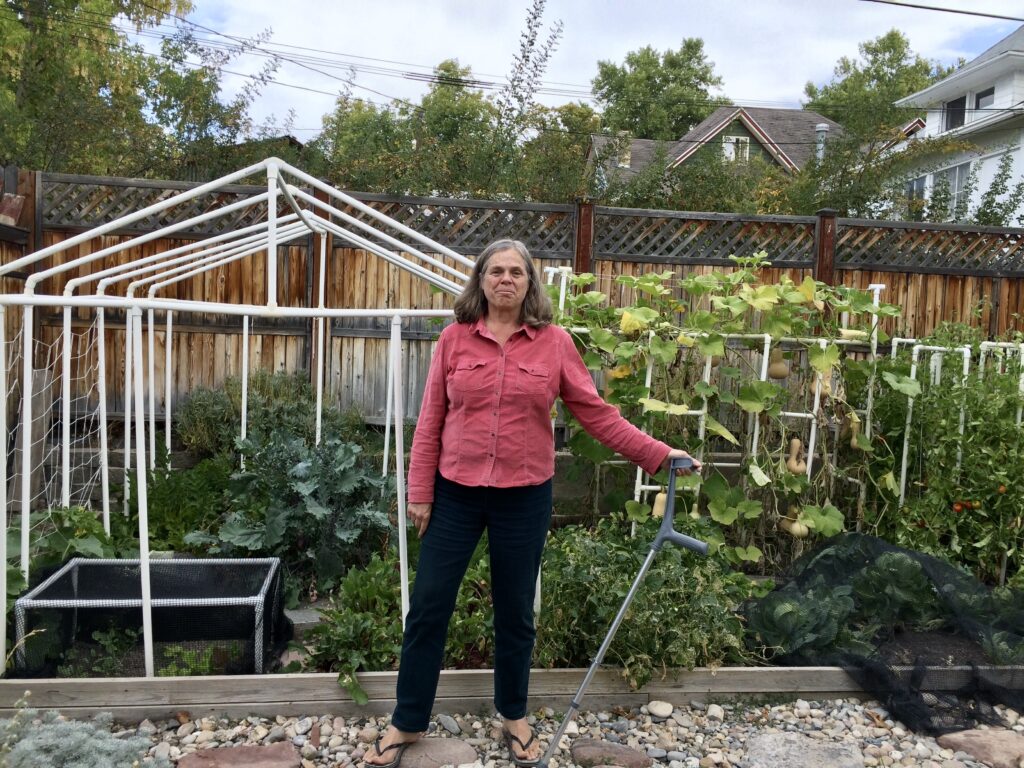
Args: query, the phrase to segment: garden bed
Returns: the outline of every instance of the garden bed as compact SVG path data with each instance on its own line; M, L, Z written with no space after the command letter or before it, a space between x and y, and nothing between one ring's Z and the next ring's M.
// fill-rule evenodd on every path
M0 680L0 717L11 716L24 693L30 690L30 705L39 710L55 709L70 717L83 718L110 711L119 722L170 718L185 710L193 718L208 716L267 716L328 713L339 716L385 715L393 709L397 672L365 672L358 677L370 700L359 706L332 674L295 674L151 678L123 678ZM655 699L673 702L756 700L823 699L865 695L860 686L838 667L731 667L671 671L632 691L618 669L602 669L595 675L582 702L588 709L639 706ZM491 711L493 690L491 670L447 670L442 672L435 709L442 712ZM532 672L530 709L549 706L561 713L578 690L585 669L543 670ZM967 666L927 668L922 685L938 691L954 691L966 685L975 670ZM1010 682L1024 673L1024 666L980 668L998 682Z

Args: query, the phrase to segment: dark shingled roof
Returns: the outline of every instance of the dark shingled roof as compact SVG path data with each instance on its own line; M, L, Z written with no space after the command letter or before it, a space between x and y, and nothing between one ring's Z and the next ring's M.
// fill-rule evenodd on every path
M830 119L810 110L730 106L724 106L717 109L707 118L692 129L678 141L670 142L647 139L630 139L630 167L619 167L616 156L606 157L603 164L608 175L627 180L641 171L651 163L660 148L664 148L670 165L679 157L690 154L714 138L736 119L746 118L767 135L761 142L782 166L791 167L777 154L781 151L798 170L814 155L816 138L815 127L822 122L830 126L830 136L842 135L842 126ZM603 135L593 135L590 156L593 162L616 138ZM751 130L756 137L759 131Z
M1024 51L1024 26L1021 26L1015 31L995 44L975 58L967 63L965 67L972 67L975 65L994 58L1003 53L1010 51Z
M618 157L613 154L605 160L603 164L609 175L615 175L622 179L627 180L641 171L651 163L658 151L659 147L665 147L666 157L670 159L675 156L671 153L672 142L647 139L630 139L630 164L628 168L617 165ZM592 142L591 157L595 159L611 144L616 141L616 137L604 135L593 135Z
M813 111L800 109L784 109L753 107L725 106L717 109L707 118L692 129L675 144L670 153L673 159L692 152L698 147L715 137L719 132L744 114L765 132L768 141L762 143L771 151L768 142L787 156L798 169L813 157L815 149L815 126L821 122L830 126L830 136L840 135L843 129L839 124Z

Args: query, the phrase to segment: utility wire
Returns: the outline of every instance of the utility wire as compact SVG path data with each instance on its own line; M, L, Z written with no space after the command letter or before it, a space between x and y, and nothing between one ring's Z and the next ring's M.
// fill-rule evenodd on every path
M935 11L1003 20L1020 22L1024 23L1024 18L974 11L926 5L922 4L903 2L896 0L860 0L863 2L871 2L893 6Z

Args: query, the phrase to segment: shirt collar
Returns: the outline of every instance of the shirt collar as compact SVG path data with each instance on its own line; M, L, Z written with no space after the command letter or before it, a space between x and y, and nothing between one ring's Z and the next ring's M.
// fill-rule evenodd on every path
M485 318L483 315L471 325L470 330L486 338L494 338L486 326ZM535 327L525 324L521 324L519 330L525 333L527 337L531 340L535 338L537 331Z

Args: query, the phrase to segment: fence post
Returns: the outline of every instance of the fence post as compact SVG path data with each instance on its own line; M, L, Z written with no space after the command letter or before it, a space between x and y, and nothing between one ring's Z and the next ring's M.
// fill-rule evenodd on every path
M814 278L829 285L835 285L835 258L836 224L837 210L825 208L816 211L817 221L815 227L815 255Z
M574 273L579 274L591 272L594 226L594 207L592 202L585 198L578 198L576 202L574 242L574 254L573 267Z

